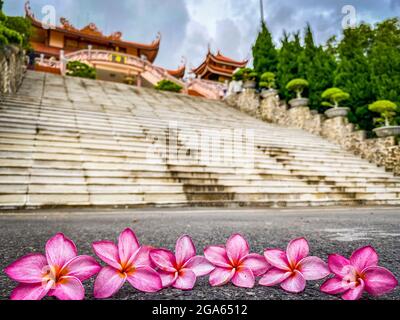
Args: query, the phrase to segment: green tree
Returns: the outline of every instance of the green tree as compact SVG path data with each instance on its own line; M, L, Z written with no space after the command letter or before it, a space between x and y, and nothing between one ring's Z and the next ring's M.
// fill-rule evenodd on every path
M276 72L277 68L278 58L278 54L271 35L264 21L263 22L255 44L252 49L254 62L253 61L255 71L259 74L262 74L266 72Z
M344 30L343 38L337 48L338 52L339 63L335 73L334 86L340 88L351 95L348 101L349 106L351 109L349 116L350 121L357 124L361 129L372 130L374 126L373 123L373 114L368 110L369 103L375 100L371 80L371 70L368 59L368 54L373 33L371 27L365 23L355 28L349 28Z
M281 40L282 45L279 51L278 59L277 72L277 83L281 97L287 101L291 99L291 95L286 86L290 81L296 78L304 78L304 75L300 71L299 61L298 57L300 56L303 49L300 42L300 33L298 32L294 34L292 39L290 39L290 35L284 31L283 37Z
M305 30L304 49L299 58L299 64L300 72L310 84L309 89L310 108L323 111L322 102L322 94L326 88L332 87L334 79L333 75L336 68L335 56L326 49L326 50L321 46L316 46L314 40L313 34L310 25L308 24Z
M374 34L369 55L369 59L371 74L371 81L374 94L377 100L390 100L400 105L400 25L398 17L397 18L389 19L377 24L376 28L374 30Z

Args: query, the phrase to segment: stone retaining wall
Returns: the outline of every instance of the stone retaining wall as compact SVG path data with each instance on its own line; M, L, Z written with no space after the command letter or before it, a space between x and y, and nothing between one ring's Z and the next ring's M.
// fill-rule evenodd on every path
M240 94L227 97L226 101L229 105L249 114L265 121L283 126L300 128L314 134L319 135L341 146L346 150L350 151L380 166L384 166L388 170L400 176L400 148L395 137L367 139L366 131L355 130L355 126L348 121L346 117L340 117L329 119L324 115L316 113L307 107L288 108L286 104L281 103L276 93L272 92L265 95L261 98L254 90L246 90Z
M6 47L0 48L0 96L9 93L13 93L17 91L23 79L26 69L26 59L23 50L15 46L8 46Z

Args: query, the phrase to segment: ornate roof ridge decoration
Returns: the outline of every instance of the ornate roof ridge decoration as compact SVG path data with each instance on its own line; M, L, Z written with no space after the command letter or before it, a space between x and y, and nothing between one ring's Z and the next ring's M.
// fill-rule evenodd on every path
M66 30L73 31L77 32L78 31L80 31L74 27L69 21L67 18L61 17L60 19L61 27L65 29Z
M108 36L104 35L98 28L95 23L90 23L82 29L78 29L71 24L68 19L63 17L60 19L61 25L57 26L51 26L56 30L64 32L70 32L75 34L79 36L85 36L94 37L99 39L103 41L114 41L121 44L136 46L140 49L148 50L153 51L158 51L160 46L161 38L161 34L159 31L156 38L151 44L146 44L130 41L126 41L122 39L122 32L118 31L113 33ZM36 26L42 28L44 27L41 22L37 20L32 10L30 5L30 1L25 2L25 8L26 16L31 19L32 23Z
M89 24L80 30L79 31L88 35L100 37L106 37L98 28L95 23L89 23Z

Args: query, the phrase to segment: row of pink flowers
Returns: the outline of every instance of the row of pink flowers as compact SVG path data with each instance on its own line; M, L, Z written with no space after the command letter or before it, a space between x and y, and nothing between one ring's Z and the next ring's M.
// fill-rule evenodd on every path
M198 277L209 275L210 286L222 286L231 282L235 287L252 288L256 285L256 278L260 276L259 285L269 287L280 285L283 290L292 293L300 293L305 290L307 281L321 280L333 275L321 287L322 292L333 295L340 295L345 300L359 300L365 292L373 296L380 296L391 292L399 285L395 277L389 270L378 266L378 255L372 247L364 247L355 251L349 259L336 254L330 255L326 264L321 258L309 255L309 245L306 239L302 238L291 241L288 245L286 251L278 249L266 249L263 255L251 253L249 245L245 238L238 234L233 235L224 246L209 246L204 251L204 256L197 255L196 249L191 238L186 235L179 238L176 244L175 252L141 245L132 229L126 229L119 235L118 244L108 241L93 242L92 247L99 259L107 265L102 267L92 256L79 256L75 244L62 234L57 234L46 243L45 254L31 254L17 260L5 269L5 273L13 280L19 283L10 296L14 300L40 300L47 296L51 296L61 300L83 300L85 296L83 282L97 275L94 286L94 298L105 299L114 296L126 282L141 292L152 293L171 287L182 290L192 290L195 286Z

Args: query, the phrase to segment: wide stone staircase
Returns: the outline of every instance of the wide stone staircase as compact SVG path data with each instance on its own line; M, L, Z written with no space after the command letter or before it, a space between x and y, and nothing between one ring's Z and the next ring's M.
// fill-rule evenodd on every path
M42 73L28 72L18 94L5 96L0 103L0 208L24 208L78 206L138 207L143 206L264 206L268 207L358 205L400 205L400 179L380 168L345 151L323 139L300 130L280 127L254 119L220 102L112 83L58 76Z

